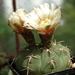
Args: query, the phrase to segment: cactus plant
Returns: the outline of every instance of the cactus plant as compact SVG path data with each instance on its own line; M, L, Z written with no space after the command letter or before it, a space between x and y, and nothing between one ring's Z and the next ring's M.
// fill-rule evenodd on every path
M14 62L18 71L22 74L23 72L25 74L29 72L29 75L32 75L30 74L35 75L40 75L54 72L66 69L70 67L70 60L69 62L70 58L70 53L68 48L63 46L59 43L57 45L54 41L54 43L52 43L52 45L50 49L49 49L42 47L37 47L35 50L34 48L32 49L27 48L29 49L25 49L25 51L21 51L20 53L15 60L15 62Z
M54 41L53 43L53 35L56 29L56 28L60 23L61 13L60 8L58 8L53 4L50 5L46 3L42 4L44 5L40 5L40 7L36 8L31 12L27 14L24 10L25 9L20 9L13 13L9 18L9 26L14 29L14 31L22 35L28 44L29 46L20 51L18 55L13 62L15 65L18 72L22 75L41 75L54 72L62 70L69 68L70 68L71 61L70 60L70 52L69 48L66 47L61 44L61 42L58 42ZM34 36L34 33L33 35L32 30L34 30L38 31L39 36L41 40L41 44L40 42L37 46L36 43Z

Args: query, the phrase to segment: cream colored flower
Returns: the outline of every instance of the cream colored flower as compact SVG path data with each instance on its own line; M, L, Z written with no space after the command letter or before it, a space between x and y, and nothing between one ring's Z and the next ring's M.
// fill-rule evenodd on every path
M18 9L17 11L12 13L12 16L11 14L8 21L8 25L12 28L15 30L13 31L20 32L22 31L24 21L23 18L26 14L25 10L23 9Z
M61 13L60 8L58 8L53 4L50 5L46 3L43 4L45 5L40 5L40 7L34 8L35 9L31 12L25 15L27 16L23 17L23 19L25 22L24 23L24 27L28 29L32 29L39 30L37 31L41 34L48 34L52 31L55 30L55 29L58 25L60 23Z

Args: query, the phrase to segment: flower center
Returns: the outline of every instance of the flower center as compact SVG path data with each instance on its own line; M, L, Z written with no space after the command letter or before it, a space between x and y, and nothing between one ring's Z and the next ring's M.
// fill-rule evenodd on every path
M46 19L39 24L43 26L44 26L44 27L50 24L50 19Z

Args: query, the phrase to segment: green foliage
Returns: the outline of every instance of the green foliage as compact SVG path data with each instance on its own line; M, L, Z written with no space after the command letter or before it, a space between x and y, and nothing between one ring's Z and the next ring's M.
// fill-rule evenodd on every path
M62 12L62 16L65 21L63 25L60 25L57 29L55 33L55 38L58 42L59 41L63 40L65 42L63 44L67 46L71 49L73 55L75 55L75 10L73 6L69 3L64 3L63 5ZM70 1L71 1L72 0L70 0Z
M0 75L8 75L9 70L8 66L6 66L0 70Z
M75 0L67 0L65 1L71 4L75 7Z
M1 11L0 14L0 51L5 51L3 52L11 53L15 54L15 45L14 34L11 29L11 28L8 27L8 23L5 19L3 15L3 11ZM12 43L11 44L11 42L12 42ZM14 51L13 52L13 50L14 50Z

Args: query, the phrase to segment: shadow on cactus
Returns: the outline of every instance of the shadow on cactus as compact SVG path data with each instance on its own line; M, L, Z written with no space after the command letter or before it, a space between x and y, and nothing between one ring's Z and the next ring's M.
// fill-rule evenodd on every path
M63 70L70 68L72 63L70 59L70 49L66 47L61 44L61 40L60 42L53 41L53 35L58 25L60 24L61 12L60 8L56 7L54 4L50 4L50 5L46 3L43 4L36 8L29 13L25 13L27 12L23 9L18 9L15 13L14 11L10 17L9 16L9 20L8 22L10 23L8 23L11 28L13 28L14 31L23 36L23 37L26 41L28 43L28 47L25 48L21 50L20 51L18 55L13 61L14 65L15 63L16 69L20 74L21 75L41 75L49 73L51 73ZM37 35L38 34L41 41L39 44L37 44L33 32L35 33L35 31L37 31Z

